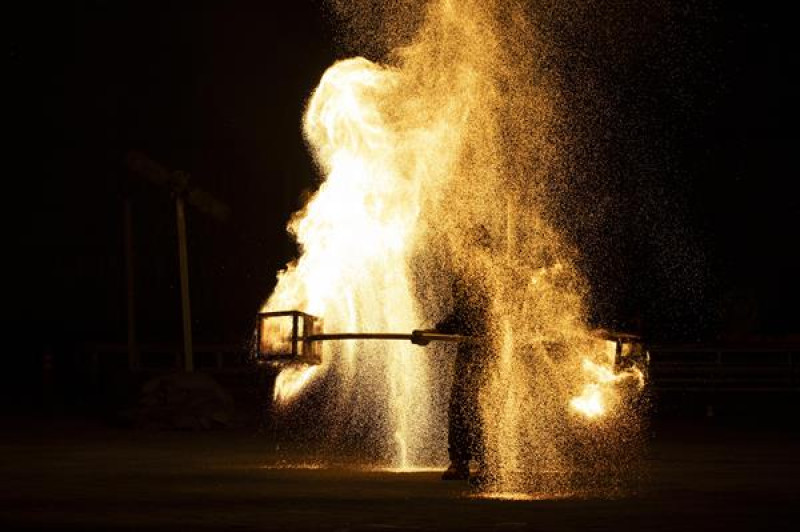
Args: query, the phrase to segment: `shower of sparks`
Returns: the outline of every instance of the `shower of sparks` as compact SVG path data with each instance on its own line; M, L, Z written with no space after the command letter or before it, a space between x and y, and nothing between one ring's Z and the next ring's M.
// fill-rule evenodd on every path
M560 122L557 81L541 59L551 53L519 3L496 0L432 0L414 38L388 55L383 65L358 57L332 64L309 99L304 119L304 133L324 178L314 196L290 221L289 230L301 247L301 256L278 275L278 282L263 311L297 309L323 318L326 332L382 331L405 332L430 326L449 312L451 282L457 270L491 295L491 334L486 384L480 391L488 472L487 496L525 495L530 477L541 470L567 471L577 459L563 443L572 437L569 411L591 419L604 418L628 397L620 382L644 378L638 369L615 374L613 353L591 336L586 326L585 283L574 265L574 250L563 244L558 228L548 221L551 184L566 165L567 147L557 143L552 132ZM318 369L285 369L279 376L274 399L287 404L315 379L331 379L325 411L338 434L368 428L389 467L404 469L442 464L446 454L446 396L451 378L452 352L440 347L421 348L395 342L350 342L324 345L324 364ZM566 493L572 489L565 480L537 486L537 493ZM490 241L476 246L475 228L487 231ZM605 425L602 438L612 443L617 432Z

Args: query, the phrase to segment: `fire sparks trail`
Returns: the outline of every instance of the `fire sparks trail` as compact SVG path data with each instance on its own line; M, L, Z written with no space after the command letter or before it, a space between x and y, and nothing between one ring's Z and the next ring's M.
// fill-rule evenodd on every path
M642 378L637 369L614 373L614 358L587 331L584 305L585 283L573 265L575 251L564 245L556 228L548 220L549 194L566 156L553 131L559 122L557 86L544 60L548 48L517 3L490 0L430 1L415 38L392 51L383 66L359 57L337 62L327 70L308 103L303 130L325 179L307 205L290 221L289 230L301 247L301 256L278 275L278 283L264 311L295 309L322 317L327 332L380 331L408 332L430 326L449 312L451 282L457 270L479 283L491 298L489 356L486 364L487 380L480 393L489 482L487 494L526 493L538 471L557 472L547 478L562 478L575 461L566 442L574 438L569 415L576 412L588 419L605 418L625 397L619 383ZM452 350L390 343L325 344L324 365L318 370L285 370L278 378L275 399L286 404L314 379L327 380L328 440L352 433L397 468L440 464L445 456L446 404L451 376ZM572 488L562 480L537 484L536 493L566 493ZM477 228L488 235L479 246L473 237Z
M314 377L318 369L315 365L310 367L292 367L286 368L277 376L274 389L273 399L279 403L286 403L308 384Z

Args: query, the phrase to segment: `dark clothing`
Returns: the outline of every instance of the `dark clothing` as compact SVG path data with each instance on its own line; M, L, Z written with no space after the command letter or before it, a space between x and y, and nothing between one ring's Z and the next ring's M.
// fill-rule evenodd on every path
M489 352L488 325L489 300L480 286L468 286L461 280L454 283L453 290L454 303L451 314L436 326L436 330L443 333L464 335L474 337L475 341L463 342L458 345L449 409L448 452L452 463L466 464L472 459L482 461L484 454L484 443L483 426L479 406L479 392L486 379Z

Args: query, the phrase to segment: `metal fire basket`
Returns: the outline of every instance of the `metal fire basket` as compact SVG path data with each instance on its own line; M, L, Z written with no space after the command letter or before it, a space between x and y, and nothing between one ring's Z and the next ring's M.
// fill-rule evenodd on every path
M641 368L645 368L649 365L650 357L647 348L643 339L640 335L632 333L599 328L592 331L594 336L603 340L614 342L616 344L614 364L615 371L620 371L628 369L633 366Z
M321 342L337 340L401 340L410 341L416 345L424 346L433 341L459 342L472 340L469 336L441 333L429 330L415 330L410 333L323 333L323 322L321 318L299 311L260 312L257 330L257 361L279 365L293 363L317 365L322 363L322 355Z

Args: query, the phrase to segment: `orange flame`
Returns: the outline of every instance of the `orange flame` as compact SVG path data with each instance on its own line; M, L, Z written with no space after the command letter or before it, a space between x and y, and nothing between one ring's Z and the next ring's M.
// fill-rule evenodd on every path
M280 404L286 404L302 390L313 379L318 370L318 366L308 366L304 367L291 367L283 369L276 378L273 395L273 399Z
M604 351L605 357L599 364L586 357L581 364L585 375L588 380L585 384L580 395L572 398L570 402L572 409L589 419L598 419L607 414L612 404L619 400L618 393L616 385L622 381L633 380L637 382L639 389L643 388L645 381L644 374L636 365L624 371L615 372L614 367L616 348L616 343L612 341L605 341Z
M326 71L310 99L304 119L304 133L326 178L304 209L293 217L288 228L302 248L302 256L279 275L276 288L264 310L298 309L323 318L327 332L409 332L421 325L409 265L416 249L422 182L433 174L414 167L414 162L427 150L435 150L436 146L425 146L396 114L390 103L398 97L398 71L360 58L338 61ZM323 366L316 372L285 371L280 376L283 401L288 401L313 380L333 370L340 376L338 393L340 402L358 401L358 406L342 412L342 416L370 416L372 425L392 428L395 463L401 466L419 465L421 453L430 454L425 440L436 414L431 405L428 364L412 344L349 342L323 345ZM366 385L374 392L372 398L358 392ZM432 140L431 131L425 130L423 140Z

